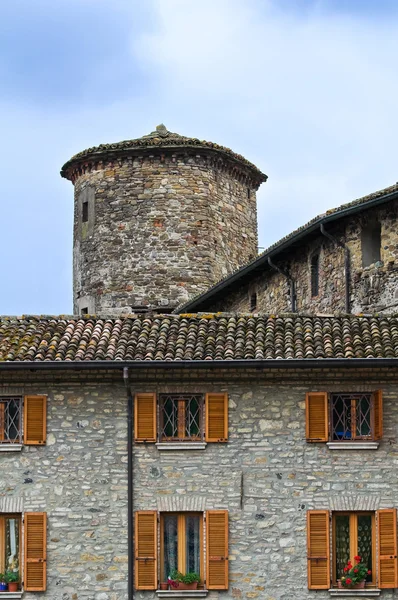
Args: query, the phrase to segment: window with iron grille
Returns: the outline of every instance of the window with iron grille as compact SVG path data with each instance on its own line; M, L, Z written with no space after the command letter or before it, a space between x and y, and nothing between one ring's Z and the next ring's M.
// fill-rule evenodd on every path
M177 441L181 442L198 441L202 441L204 438L203 414L204 398L202 394L160 394L159 399L159 408L160 416L159 441Z
M372 394L353 394L342 393L331 395L330 407L331 437L332 441L357 440L370 440L374 439L374 410Z
M0 443L22 443L22 402L20 398L14 397L2 397L0 400Z

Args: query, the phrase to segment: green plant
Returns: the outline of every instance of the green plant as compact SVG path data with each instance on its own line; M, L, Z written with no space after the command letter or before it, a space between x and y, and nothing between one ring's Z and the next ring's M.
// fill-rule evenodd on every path
M349 560L344 570L344 576L341 577L341 582L344 588L351 588L360 583L366 579L369 574L370 576L372 571L368 570L368 566L363 563L360 556L354 556L355 563L354 567Z
M5 574L5 579L6 583L11 583L18 582L19 580L19 572L17 571L7 571Z
M180 582L186 584L190 584L196 582L200 583L200 575L194 572L185 574L185 575L178 571L179 570L174 570L169 577L169 581Z
M2 573L0 573L0 583L6 583L6 574Z

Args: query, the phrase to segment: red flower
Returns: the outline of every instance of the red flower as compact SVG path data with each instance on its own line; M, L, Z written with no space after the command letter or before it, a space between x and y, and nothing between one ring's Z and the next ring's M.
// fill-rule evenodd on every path
M358 569L354 569L354 572L355 574L358 573Z
M344 572L348 572L349 570L348 566L347 568L346 566L344 569Z
M346 584L350 585L352 582L353 581L349 578L348 577L345 581Z
M361 562L361 557L359 556L355 556L354 559L356 562Z
M371 573L371 570L368 570L367 574L370 575L371 575L372 571Z
M350 560L347 564L348 568L352 568L352 564Z

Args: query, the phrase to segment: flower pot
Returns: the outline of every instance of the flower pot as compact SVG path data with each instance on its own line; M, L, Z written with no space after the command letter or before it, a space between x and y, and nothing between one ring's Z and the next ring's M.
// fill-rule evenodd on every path
M353 586L352 585L348 586L343 586L340 579L337 582L339 590L340 589L351 589L349 590L356 589L364 589L365 587L365 580L362 581Z
M196 590L198 585L198 582L193 582L189 584L184 584L186 583L179 582L178 586L178 590Z
M166 582L162 582L164 583L160 583L160 589L163 590L168 590L169 584Z
M8 587L8 584L3 582L0 582L0 591L7 591Z
M8 585L8 591L10 592L14 592L18 591L18 582L9 582Z

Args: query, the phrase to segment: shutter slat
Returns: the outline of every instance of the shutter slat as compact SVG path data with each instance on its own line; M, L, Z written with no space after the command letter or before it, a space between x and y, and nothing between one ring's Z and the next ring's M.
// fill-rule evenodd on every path
M45 396L25 396L24 401L24 444L29 445L43 445L46 443L47 397Z
M306 394L306 438L307 442L324 442L328 441L328 398L326 392L310 392Z
M47 523L47 517L46 513L24 513L24 589L27 591L46 591L46 545Z
M139 511L135 513L135 576L136 590L153 590L157 589L157 515L156 511Z
M379 566L378 575L380 588L394 588L398 587L397 563L397 526L396 509L382 509L377 511L378 521L378 562Z
M383 403L382 390L377 390L374 394L374 439L378 440L382 438L383 434Z
M206 568L207 588L217 590L228 590L228 511L207 511L206 516L206 538L207 542L206 557Z
M135 442L156 442L156 397L156 393L137 393L135 396L135 420L134 424L135 434Z
M330 585L330 559L329 536L329 511L307 511L307 552L308 574L308 589L329 589Z
M206 442L225 442L228 438L228 394L224 393L207 393L206 398L205 412L206 414Z

